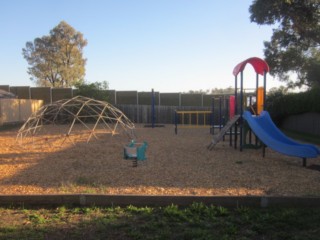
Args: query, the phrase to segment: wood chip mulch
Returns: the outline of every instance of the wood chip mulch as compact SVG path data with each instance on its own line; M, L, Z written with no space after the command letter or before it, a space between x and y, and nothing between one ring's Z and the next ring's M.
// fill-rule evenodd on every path
M307 164L311 167L303 168L301 159L282 155L267 148L265 158L262 157L262 149L245 149L241 152L229 146L228 136L225 142L219 142L212 151L206 149L212 138L208 129L179 129L179 133L175 136L173 124L158 128L145 128L141 125L136 127L137 142L147 141L148 145L146 161L138 162L138 167L132 167L132 160L123 160L123 151L124 145L130 143L127 135L120 131L118 135L98 134L98 139L93 138L86 144L85 132L65 138L59 131L58 127L50 127L40 136L16 142L17 128L0 132L0 194L35 194L76 193L167 195L239 196L261 195L276 196L320 196L320 172L312 169L320 169L320 157L313 159L308 159Z

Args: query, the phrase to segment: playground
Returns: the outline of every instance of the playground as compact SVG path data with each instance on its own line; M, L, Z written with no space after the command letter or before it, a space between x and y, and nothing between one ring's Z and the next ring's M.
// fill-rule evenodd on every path
M250 58L236 65L233 72L235 79L235 94L230 108L230 117L223 127L219 126L219 132L213 136L208 129L210 111L176 111L175 124L156 127L152 123L152 128L141 125L134 125L123 113L109 104L104 102L82 97L58 101L53 104L45 106L32 116L21 128L2 131L0 138L0 194L73 194L77 193L102 194L177 195L222 196L320 196L320 180L319 175L320 151L317 146L296 142L284 135L274 124L264 106L266 102L266 74L269 70L267 63L258 58ZM254 114L244 109L243 82L243 71L247 63L252 65L257 74L256 81L256 108L251 107ZM186 128L180 128L178 133L178 114ZM259 87L259 75L263 75L263 88ZM238 88L238 73L240 77L240 88ZM208 128L198 127L200 122ZM191 124L192 118L198 124ZM255 145L251 134L255 136ZM247 147L248 144L255 147Z
M0 194L30 194L79 193L165 195L242 196L253 195L284 196L320 196L320 184L319 171L301 167L301 159L283 155L267 148L265 158L262 157L262 150L245 149L241 152L229 146L228 135L225 140L218 143L212 151L206 148L212 138L207 129L202 128L190 129L180 129L178 136L174 132L174 124L159 128L146 128L142 126L136 126L137 141L147 140L149 146L146 152L147 160L138 162L138 167L132 167L132 160L123 160L123 147L129 140L124 132L119 131L114 135L98 135L98 139L92 139L88 144L85 139L74 142L66 140L62 146L58 135L53 142L47 143L44 135L37 143L20 145L15 142L18 129L2 130L0 138L1 149L0 172ZM320 158L308 158L308 166L320 165ZM50 138L56 136L57 132L56 126L52 126L47 133Z

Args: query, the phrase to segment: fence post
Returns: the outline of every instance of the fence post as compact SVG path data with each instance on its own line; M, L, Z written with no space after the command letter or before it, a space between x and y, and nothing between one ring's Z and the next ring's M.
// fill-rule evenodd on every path
M137 117L137 123L140 123L139 114L139 93L137 90L136 98L137 98L136 102L137 106L137 111L136 109L137 113L136 111Z
M49 90L50 98L50 104L52 104L52 87L50 87L50 92Z
M202 92L201 99L201 107L203 107L204 103L204 94Z

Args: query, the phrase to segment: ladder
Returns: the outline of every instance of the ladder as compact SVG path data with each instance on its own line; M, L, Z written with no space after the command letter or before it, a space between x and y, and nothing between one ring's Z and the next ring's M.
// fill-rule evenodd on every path
M240 115L236 115L231 119L226 123L226 124L221 130L218 134L214 135L214 136L211 143L209 144L207 148L210 150L212 150L215 145L219 142L230 128L237 122L240 117Z

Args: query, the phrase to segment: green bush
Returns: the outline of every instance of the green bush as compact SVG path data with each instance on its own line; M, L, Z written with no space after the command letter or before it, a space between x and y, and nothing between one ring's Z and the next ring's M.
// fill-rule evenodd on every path
M320 113L320 88L315 88L311 90L305 92L295 93L287 93L281 88L268 94L267 98L266 107L274 121L278 124L285 118L291 115L301 114L308 112L316 112Z
M74 85L78 89L76 95L80 95L86 97L92 98L97 100L108 101L108 94L106 90L108 89L108 82L105 81L101 82L87 83L85 82Z

